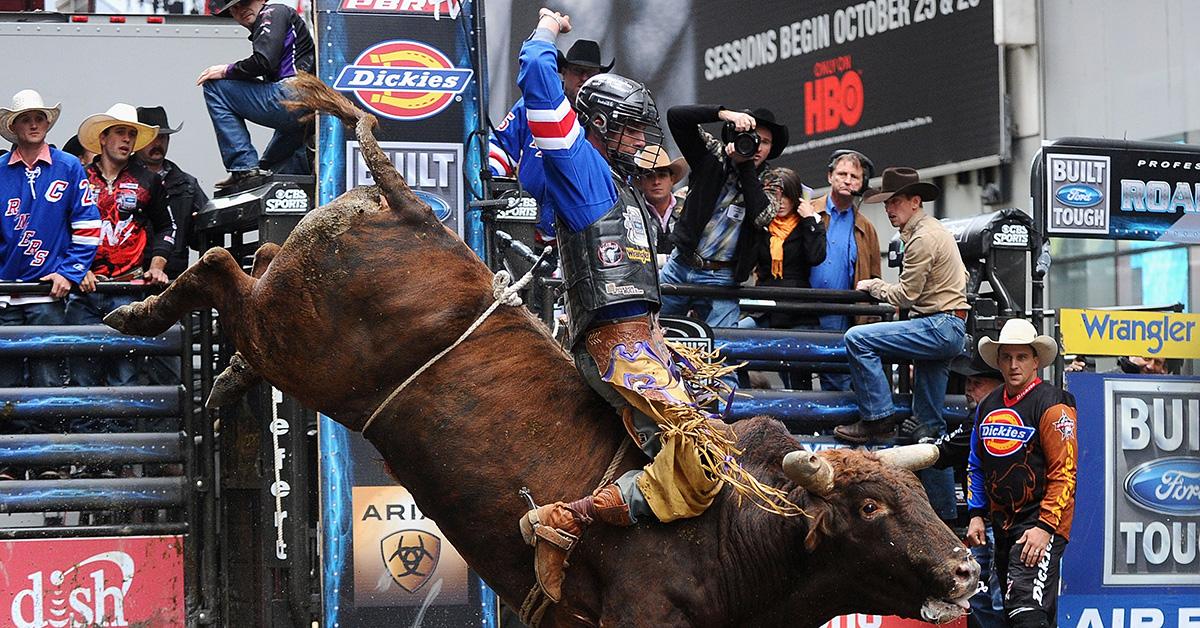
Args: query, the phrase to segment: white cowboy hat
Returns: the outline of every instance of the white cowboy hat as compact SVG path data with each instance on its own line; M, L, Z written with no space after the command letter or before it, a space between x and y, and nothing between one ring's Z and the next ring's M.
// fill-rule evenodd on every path
M37 91L28 89L19 91L13 96L11 108L0 108L0 136L9 142L16 143L17 139L11 127L17 116L25 112L35 110L43 111L47 117L49 124L48 129L53 127L59 117L61 111L60 102L52 107L46 106L42 96Z
M997 365L998 350L1001 345L1029 345L1034 349L1038 357L1039 368L1043 368L1054 362L1058 352L1058 344L1054 339L1046 335L1039 335L1032 323L1024 319L1015 318L1007 321L1000 332L998 341L987 337L981 338L978 344L978 351L979 355L985 363L993 368L1000 369Z
M107 112L90 116L81 123L78 130L78 138L83 147L93 153L99 154L102 150L100 144L100 135L106 130L115 126L130 126L137 130L137 137L131 150L136 151L142 149L156 138L158 133L158 127L144 124L138 121L138 116L135 106L123 103L118 103L110 107Z

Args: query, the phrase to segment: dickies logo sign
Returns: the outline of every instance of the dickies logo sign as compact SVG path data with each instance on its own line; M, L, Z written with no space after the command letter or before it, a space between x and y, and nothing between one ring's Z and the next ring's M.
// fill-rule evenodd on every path
M1000 457L1011 455L1016 452L1034 436L1035 429L1024 425L1019 416L1013 410L1002 408L989 413L981 422L979 428L979 438L984 447L989 454Z
M354 93L360 102L371 111L387 118L398 120L421 120L435 115L446 109L468 87L474 70L455 68L447 56L437 49L420 42L405 40L395 40L374 45L363 52L352 64L345 67L334 82L333 89Z
M426 16L436 19L457 19L462 9L460 0L341 0L340 11L348 13L375 13Z

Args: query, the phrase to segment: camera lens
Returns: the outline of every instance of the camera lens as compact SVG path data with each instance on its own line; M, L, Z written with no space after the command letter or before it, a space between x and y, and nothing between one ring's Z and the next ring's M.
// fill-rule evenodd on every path
M734 152L743 157L749 158L753 157L759 147L760 139L757 133L753 132L739 132L733 138L732 143L734 148Z

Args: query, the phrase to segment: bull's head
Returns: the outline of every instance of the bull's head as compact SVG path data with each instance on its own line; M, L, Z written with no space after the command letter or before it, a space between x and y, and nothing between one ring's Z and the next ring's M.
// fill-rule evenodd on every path
M806 576L816 576L820 570L836 570L843 578L850 573L855 584L852 595L842 591L833 611L837 613L859 612L902 615L940 624L956 618L969 608L967 600L976 590L979 568L968 550L934 512L920 483L912 472L928 466L937 460L937 448L931 445L913 445L871 454L863 451L831 450L816 454L798 450L785 456L783 466L785 473L813 497L805 509L812 518L806 530L804 544L814 559Z

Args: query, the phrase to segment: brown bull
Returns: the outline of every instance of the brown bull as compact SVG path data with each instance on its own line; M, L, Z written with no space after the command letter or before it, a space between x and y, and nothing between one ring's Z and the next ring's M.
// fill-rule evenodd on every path
M960 615L975 588L978 566L948 528L937 519L913 473L870 453L846 450L804 455L779 422L762 418L737 423L743 466L763 482L782 489L808 515L787 518L767 513L735 499L728 488L701 517L673 523L590 529L571 558L561 603L549 608L542 625L752 626L783 625L816 626L841 613L864 612L946 621ZM301 79L305 105L334 113L356 127L363 153L379 187L354 189L305 217L258 280L244 273L225 249L211 249L163 293L115 311L105 321L126 334L157 335L190 310L215 307L223 326L254 373L351 429L358 430L403 380L448 346L493 302L492 275L479 259L417 199L380 150L370 131L376 121L309 76ZM427 515L505 602L518 608L534 583L533 550L522 541L516 523L526 508L517 491L526 485L540 501L573 498L595 488L627 435L611 407L588 387L544 328L523 308L501 306L483 325L387 404L366 434ZM637 448L627 448L620 471L646 464Z

